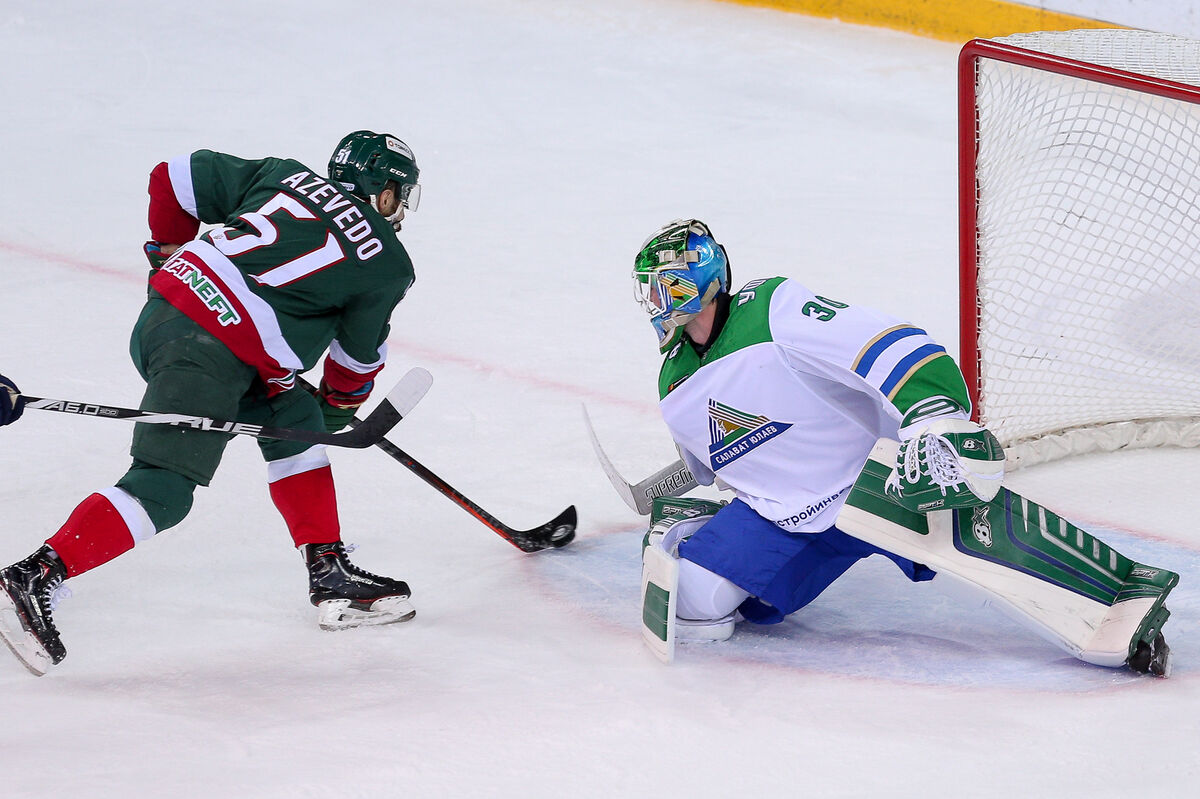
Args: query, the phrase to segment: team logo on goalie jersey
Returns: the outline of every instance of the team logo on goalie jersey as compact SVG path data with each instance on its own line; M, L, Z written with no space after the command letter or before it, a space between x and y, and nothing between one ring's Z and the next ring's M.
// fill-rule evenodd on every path
M726 466L790 428L791 424L773 421L766 417L743 412L710 399L708 403L709 426L711 439L710 452L710 465L714 472Z

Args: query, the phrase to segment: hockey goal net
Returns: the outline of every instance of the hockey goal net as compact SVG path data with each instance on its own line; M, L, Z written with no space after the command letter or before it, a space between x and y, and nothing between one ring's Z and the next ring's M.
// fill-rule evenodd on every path
M978 420L995 432L1008 451L1010 468L1090 451L1161 445L1200 446L1200 42L1138 30L1090 30L1024 34L967 43L959 59L961 359Z

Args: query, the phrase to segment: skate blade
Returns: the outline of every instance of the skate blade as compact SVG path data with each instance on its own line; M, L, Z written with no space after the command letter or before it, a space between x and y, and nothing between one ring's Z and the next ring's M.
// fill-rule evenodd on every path
M361 626L375 626L408 621L415 617L415 611L406 597L385 597L374 602L368 611L351 607L351 601L344 599L323 601L317 606L319 613L318 623L322 630L331 631L350 629Z
M0 589L0 637L20 663L35 676L43 676L53 665L53 661L34 635L26 630L20 622L20 617L6 590Z
M676 641L690 643L711 643L722 642L729 639L734 632L735 624L733 620L713 622L699 622L677 618L675 627Z

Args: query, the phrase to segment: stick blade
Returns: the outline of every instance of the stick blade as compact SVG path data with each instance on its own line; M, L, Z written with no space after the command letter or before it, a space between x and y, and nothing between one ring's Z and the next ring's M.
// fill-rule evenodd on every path
M584 419L594 451L601 466L613 488L627 506L641 515L648 516L652 513L653 498L665 496L681 496L699 485L694 476L682 460L678 460L653 474L635 485L629 484L615 468L601 446L590 419L586 406L582 406Z
M531 553L547 549L564 547L574 540L577 523L577 510L572 504L552 520L538 527L523 531L509 531L506 536L512 543L524 552Z
M420 367L414 367L407 372L385 398L401 417L408 415L425 395L432 385L433 378L430 372Z
M582 412L592 447L601 467L613 488L625 504L632 510L642 515L649 515L648 501L639 504L639 498L634 495L633 488L619 473L603 449L597 436L585 405L581 405Z
M366 448L377 444L403 418L410 413L431 387L434 378L428 371L420 367L414 367L407 372L379 405L363 421L351 420L351 431L332 435L330 443L351 448Z

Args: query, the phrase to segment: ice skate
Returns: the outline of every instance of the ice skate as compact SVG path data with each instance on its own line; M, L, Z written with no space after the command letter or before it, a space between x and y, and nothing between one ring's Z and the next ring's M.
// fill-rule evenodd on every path
M379 625L411 620L415 615L415 611L409 602L410 590L405 582L371 574L353 565L346 556L346 550L342 541L329 544L307 544L300 548L309 571L310 600L319 610L319 626L324 630L340 630L366 625Z
M694 620L677 618L675 624L676 641L701 642L717 642L724 641L730 638L734 632L736 623L741 620L740 614L734 612L720 619L710 620Z
M13 653L29 671L38 676L44 675L50 668L64 660L66 652L52 619L55 597L66 577L66 567L50 547L44 546L27 558L0 571L0 636Z
M1171 652L1161 631L1156 633L1149 642L1143 640L1138 642L1134 654L1126 661L1130 669L1138 673L1147 674L1165 678L1170 676L1171 670Z

